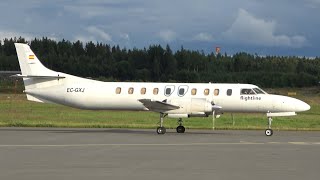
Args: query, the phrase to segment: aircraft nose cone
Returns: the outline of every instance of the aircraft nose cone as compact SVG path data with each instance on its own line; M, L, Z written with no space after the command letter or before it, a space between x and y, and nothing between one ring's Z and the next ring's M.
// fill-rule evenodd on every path
M310 105L309 105L306 103L302 101L298 100L297 101L295 104L296 112L308 111L310 109Z

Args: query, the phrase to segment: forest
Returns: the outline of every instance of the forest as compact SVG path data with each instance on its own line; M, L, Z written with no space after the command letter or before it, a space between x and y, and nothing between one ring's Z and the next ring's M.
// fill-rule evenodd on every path
M0 71L20 71L14 44L16 42L28 43L37 56L46 67L58 71L78 76L106 81L128 81L151 82L200 82L205 83L209 82L216 83L248 83L268 88L289 87L307 87L319 85L320 77L320 57L310 58L290 56L261 56L244 52L240 52L232 55L226 53L220 54L211 53L207 54L202 51L187 50L182 47L178 50L173 52L168 44L165 48L160 45L151 45L142 49L135 48L131 49L122 48L118 45L112 46L107 44L96 42L72 42L64 39L59 41L53 40L45 37L38 39L36 38L28 42L23 37L0 40Z

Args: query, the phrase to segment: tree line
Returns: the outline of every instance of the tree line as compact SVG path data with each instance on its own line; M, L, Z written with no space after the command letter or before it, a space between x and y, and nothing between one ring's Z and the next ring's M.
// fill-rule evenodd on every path
M79 41L73 42L66 40L56 41L45 37L40 39L36 38L28 42L23 37L17 38L5 39L0 42L0 70L10 70L15 71L20 69L17 59L14 43L17 42L28 43L33 51L45 66L56 71L64 72L78 76L85 77L107 81L172 82L201 82L224 83L249 83L269 88L282 87L302 87L315 86L319 84L320 76L320 58L310 59L304 57L286 56L260 56L243 52L237 53L231 56L226 54L216 54L214 53L206 54L202 51L187 50L182 47L173 53L169 45L163 47L160 45L151 45L147 48L140 49L136 48L130 49L123 48L102 43L86 42L86 43Z

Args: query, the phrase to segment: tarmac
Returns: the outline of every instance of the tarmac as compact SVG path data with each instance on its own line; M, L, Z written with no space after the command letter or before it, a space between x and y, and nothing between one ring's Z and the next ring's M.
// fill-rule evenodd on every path
M320 132L286 131L275 131L272 137L265 136L263 131L229 131L191 130L187 129L185 134L178 134L173 130L168 130L165 135L158 135L155 130L127 129L72 129L50 128L0 128L0 179L50 180L63 179L89 180L100 179L128 179L133 180L150 179L154 180L173 179L193 180L197 179L224 180L231 179L244 180L257 179L261 180L280 179L284 180L319 179L320 171Z

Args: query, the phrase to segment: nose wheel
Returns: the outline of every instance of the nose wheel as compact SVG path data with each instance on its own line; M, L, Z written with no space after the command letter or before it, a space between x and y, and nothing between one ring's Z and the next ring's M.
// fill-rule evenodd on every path
M268 117L268 129L265 130L265 135L268 136L272 136L273 134L273 130L271 129L272 119L271 117Z
M268 136L272 136L273 134L273 130L271 129L266 129L265 131L265 135Z

